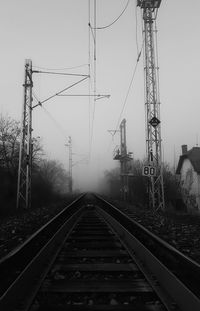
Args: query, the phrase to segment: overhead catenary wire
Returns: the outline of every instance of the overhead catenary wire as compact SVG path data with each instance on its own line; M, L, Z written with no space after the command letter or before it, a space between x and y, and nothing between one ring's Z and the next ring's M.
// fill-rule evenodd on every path
M134 69L132 77L130 82L128 88L125 98L121 111L119 115L118 122L117 120L116 130L118 129L122 114L123 114L127 101L131 88L136 72L137 68L140 58L143 48L144 43L143 41L142 47L138 55L136 63Z
M94 0L94 12L93 10L94 18L94 32L92 32L93 34L94 43L93 48L93 85L94 89L93 92L94 96L93 107L91 125L91 130L89 150L89 158L91 158L92 151L92 147L94 132L94 123L95 117L96 103L95 99L96 95L96 50L97 52L96 45L96 22L97 24L96 15L97 13L96 0ZM90 22L89 20L89 24L90 26ZM91 26L90 27L91 29Z
M136 2L135 9L135 22L136 36L136 42L137 54L139 54L138 38L138 25L137 10L137 4Z
M115 135L118 131L119 126L121 119L123 113L126 105L127 103L128 98L135 76L138 65L142 52L144 44L144 39L142 45L142 46L138 55L135 66L134 67L133 74L131 78L131 80L128 87L124 102L118 118L118 120L116 126L114 131L113 129L113 138ZM109 149L110 149L111 143L111 141L108 148Z
M62 71L67 70L71 70L83 67L88 66L88 64L81 64L83 65L72 66L74 67L59 68L49 68L37 66L33 66L33 68L44 70L50 70L48 71L52 70L55 71L53 70Z
M113 25L119 20L126 10L130 2L130 0L128 0L124 8L118 17L113 21L107 25L99 27L96 27L94 24L94 27L92 27L95 31L96 29L99 30L105 29L111 27Z
M95 37L93 29L96 29L92 27L90 21L88 24L90 31L91 31L94 43L95 43Z
M88 21L89 30L91 31L93 39L94 49L94 62L93 66L94 76L94 94L96 95L96 42L96 30L104 29L109 27L116 23L124 13L126 10L130 2L130 0L128 0L124 8L120 14L114 21L107 25L102 27L97 27L96 18L96 0L94 0L94 16L93 27L91 26L90 15L90 0L89 1L89 23ZM89 153L91 157L94 129L95 109L95 98L96 96L94 96L94 103L92 115L91 128L90 142ZM141 51L138 55L138 59L135 67L133 76L128 90L124 105L122 110L120 114L120 119L122 114L125 107L125 106L130 90L135 74L137 66L141 53ZM90 50L90 45L89 47L89 52ZM90 37L89 35L89 39L90 41ZM137 51L138 52L138 48Z
M67 73L54 72L50 71L33 71L33 73L40 73L44 74L57 75L62 75L71 76L84 77L88 77L88 75L84 74Z
M109 98L110 96L111 95L101 94L103 95L97 94L60 94L57 96L63 97L61 96L66 97L95 97L95 101L96 101L103 98Z
M56 126L59 131L61 132L65 139L68 139L66 138L70 135L67 135L64 129L59 123L52 115L44 106L41 106L41 107L48 116L53 122Z
M128 0L124 8L118 17L113 21L107 25L106 26L98 27L96 25L96 0L94 0L94 24L92 28L91 24L90 19L88 25L93 37L94 45L94 94L96 91L96 30L106 29L106 28L110 27L114 24L119 20L126 10L130 2L130 0ZM128 97L131 87L136 71L139 60L141 55L141 50L139 53L137 36L136 34L137 48L137 52L138 56L136 64L134 70L133 74L125 99L124 104L120 113L119 120L118 118L117 126L115 132L116 134L118 128L122 113L123 113ZM92 122L92 127L90 145L90 155L91 153L92 146L93 132L94 123L95 109L95 102L94 104ZM136 28L136 33L137 31L137 26ZM136 22L137 24L137 20L136 18ZM89 3L90 5L90 0Z
M90 78L90 75L82 74L64 73L45 71L39 71L33 70L33 73L53 74L56 75L63 75L76 76L83 77L83 79L81 79L78 81L68 86L56 93L50 96L46 99L42 101L39 100L39 99L33 91L33 96L37 102L38 103L31 108L37 108L35 107L40 106L45 112L48 116L54 123L59 130L61 132L65 139L67 138L66 132L56 119L52 116L48 110L46 110L42 104L57 96L61 96L61 95L65 96L69 95L70 96L87 96L89 95L81 94L61 94L65 91L80 83L89 78ZM99 97L103 95L97 95ZM45 69L48 70L50 69Z
M142 44L140 51L139 50L138 44L137 29L137 22L138 24L137 15L137 3L136 5L135 11L136 19L136 42L137 54L137 58L133 73L128 89L125 97L124 104L123 103L122 109L119 116L115 132L118 129L121 118L122 115L125 108L130 91L132 85L136 72L137 68L141 55L144 45L144 38Z
M61 132L65 139L68 138L66 137L70 135L67 135L64 129L59 123L52 115L45 107L41 105L41 107L46 114L51 120L54 124L55 126L56 124L57 129ZM36 100L38 102L39 100L36 94L33 91L33 96Z
M158 52L158 40L157 35L158 33L156 19L155 21L155 40L156 50L155 48L156 52L156 66L157 72L156 70L157 78L157 92L158 97L157 99L159 103L160 101L160 88L159 83L160 85L159 74L159 67Z
M91 96L90 98L91 92L91 56L90 43L91 39L90 30L90 26L89 26L88 31L88 73L89 77L88 86L88 95L89 93L88 102L88 135L89 133L88 141L88 145L90 151L90 144L91 126ZM88 26L89 24L90 25L91 15L90 13L91 9L90 0L88 0Z

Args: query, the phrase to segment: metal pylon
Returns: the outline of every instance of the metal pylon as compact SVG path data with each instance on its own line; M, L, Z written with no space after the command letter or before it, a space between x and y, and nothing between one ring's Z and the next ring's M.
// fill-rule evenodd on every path
M21 135L19 155L18 181L17 190L17 208L20 207L29 208L31 205L31 184L32 162L32 89L33 85L32 76L32 60L26 60L25 65L25 79L24 86L24 98L22 114L21 131Z
M161 0L144 0L142 1L138 1L138 5L143 9L144 35L145 52L144 50L145 66L144 68L145 72L145 107L146 129L146 147L147 159L148 165L152 166L156 168L156 176L149 177L149 185L148 189L149 195L149 202L151 207L155 210L164 209L165 205L164 198L163 175L162 168L162 160L161 137L160 108L159 95L158 72L158 67L157 63L156 58L157 53L155 43L155 22L157 11L160 5Z

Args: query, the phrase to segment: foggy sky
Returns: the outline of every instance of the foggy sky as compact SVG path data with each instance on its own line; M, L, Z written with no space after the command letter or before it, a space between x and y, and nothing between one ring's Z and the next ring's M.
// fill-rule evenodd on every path
M0 112L7 114L16 119L20 120L23 100L24 59L32 59L34 69L45 68L55 69L77 67L76 69L70 69L63 71L73 73L88 74L88 0L16 0L0 0L0 37L1 41L0 60ZM199 123L200 107L199 82L200 60L200 22L199 18L200 4L199 0L193 0L192 4L185 0L163 0L157 16L161 111L161 126L164 151L164 160L174 166L174 154L177 163L181 150L181 144L187 144L190 149L200 142L200 130ZM136 29L139 49L142 43L141 12L137 7L137 29L136 25L136 0L131 0L127 9L117 23L106 29L97 31L97 74L96 78L97 94L111 94L110 99L103 99L96 101L91 162L74 165L73 170L75 186L84 189L97 185L102 172L117 165L116 161L111 160L114 147L119 144L119 137L117 133L112 141L108 130L116 129L117 122L122 108L137 59ZM73 146L73 159L75 164L89 153L89 126L92 116L92 101L89 108L89 102L87 97L56 97L44 104L44 109L38 107L33 110L33 136L40 136L46 152L46 157L60 160L68 169L68 151L66 145L69 134L72 138ZM135 159L145 157L145 133L143 57L141 57L122 118L127 118L127 138L128 150L132 151ZM78 78L33 74L34 92L40 100L44 99L78 80ZM105 26L114 20L121 12L127 0L97 0L97 26ZM69 90L68 94L88 94L89 80ZM57 123L50 118L46 110L51 114Z

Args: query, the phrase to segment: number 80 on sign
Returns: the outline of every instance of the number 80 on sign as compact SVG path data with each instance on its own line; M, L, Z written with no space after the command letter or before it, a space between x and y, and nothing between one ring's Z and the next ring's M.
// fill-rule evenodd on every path
M156 167L150 166L151 165L147 166L143 166L142 175L144 176L151 177L156 176Z

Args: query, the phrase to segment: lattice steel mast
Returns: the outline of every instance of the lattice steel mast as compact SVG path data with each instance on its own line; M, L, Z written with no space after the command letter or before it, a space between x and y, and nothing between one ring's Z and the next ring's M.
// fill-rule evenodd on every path
M160 110L159 94L158 83L158 66L156 62L156 57L155 34L155 23L154 23L161 0L138 0L137 4L141 8L143 12L144 32L144 39L145 49L144 53L145 59L145 107L146 129L146 149L148 165L156 167L156 176L149 177L149 185L148 189L149 193L149 198L150 206L155 210L164 209L164 194L163 183L162 162L161 137Z
M21 130L21 136L19 156L18 180L17 191L17 208L22 207L29 208L31 204L31 185L32 163L32 90L33 86L32 75L32 60L26 60L25 65L25 72L24 93L24 98L22 115Z

